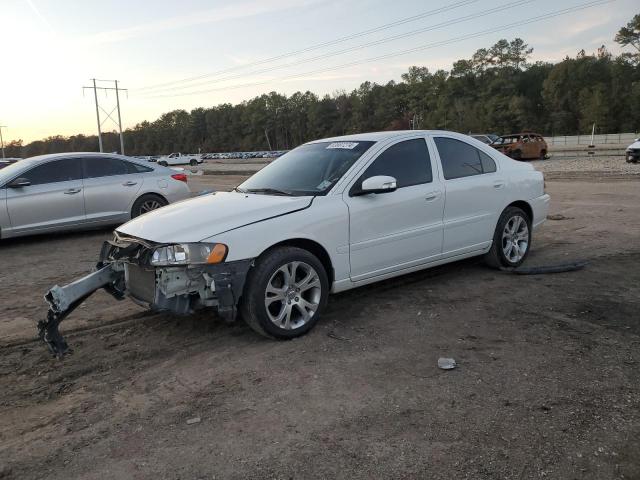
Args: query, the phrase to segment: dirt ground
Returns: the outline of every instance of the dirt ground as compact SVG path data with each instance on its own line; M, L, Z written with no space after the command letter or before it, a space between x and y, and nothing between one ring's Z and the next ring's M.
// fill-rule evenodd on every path
M242 323L228 325L205 313L185 318L148 313L128 301L118 302L99 291L61 327L75 353L60 361L52 359L41 344L34 341L35 323L46 311L42 295L51 285L68 281L90 270L109 231L27 238L0 242L0 478L26 479L131 479L404 478L455 479L639 479L640 469L640 175L603 176L598 172L558 171L548 176L547 191L552 195L551 218L535 235L529 266L584 259L590 262L584 271L551 275L522 276L492 271L475 258L333 296L320 324L304 338L279 343L259 337ZM190 177L193 189L228 189L242 179L233 175ZM437 368L438 357L455 357L459 368L446 372Z

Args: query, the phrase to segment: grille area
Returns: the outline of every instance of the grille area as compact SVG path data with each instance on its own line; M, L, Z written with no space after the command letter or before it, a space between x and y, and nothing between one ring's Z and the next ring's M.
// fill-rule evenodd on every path
M146 270L136 265L129 264L125 264L125 276L126 286L130 294L137 299L149 303L153 303L155 299L155 270L153 269Z

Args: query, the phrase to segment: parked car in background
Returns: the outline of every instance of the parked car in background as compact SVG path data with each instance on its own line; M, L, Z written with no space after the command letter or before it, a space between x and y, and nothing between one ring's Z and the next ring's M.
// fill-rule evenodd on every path
M484 144L463 134L444 131L396 131L361 134L320 140L304 144L272 162L232 191L206 195L152 212L117 228L114 241L103 245L100 262L102 269L74 282L73 297L66 297L62 305L71 304L99 287L119 292L155 309L184 314L201 308L214 307L225 320L235 320L237 311L256 332L272 338L292 338L302 335L315 326L331 292L339 292L396 276L469 257L484 255L490 266L511 268L521 265L530 251L533 230L546 220L550 196L544 193L543 175L528 164L513 161ZM56 317L67 315L59 300L69 288L55 286L48 295L55 323L40 325L45 339L58 339ZM50 341L53 353L66 348L63 342Z
M640 137L626 149L626 163L638 163L640 160Z
M0 159L0 169L17 162L23 159L20 158L10 157Z
M495 140L499 138L499 136L494 134L470 134L470 136L486 144L490 144L494 142Z
M194 166L203 163L202 155L176 153L172 153L167 156L162 156L158 157L156 161L160 165L164 166L177 165L183 165L188 164Z
M526 132L517 134L505 135L500 137L491 143L491 147L516 160L529 159L542 159L547 158L548 148L547 144L543 137L539 134Z
M164 167L120 155L91 153L48 154L26 159L0 170L0 238L64 230L79 229L120 224L140 215L168 204L191 197L186 175Z

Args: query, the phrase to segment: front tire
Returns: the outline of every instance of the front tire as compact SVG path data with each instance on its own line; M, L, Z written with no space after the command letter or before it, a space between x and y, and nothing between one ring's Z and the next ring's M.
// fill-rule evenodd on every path
M516 150L512 152L511 158L515 159L513 160L518 160L518 161L522 159L522 154L521 150Z
M264 254L256 260L256 264L249 272L240 306L242 316L247 324L259 334L278 339L289 339L304 335L315 326L328 298L329 284L327 274L321 262L311 252L295 247L278 247Z
M197 160L195 159L191 159L189 163L191 167L192 166L197 166L198 164Z
M528 255L531 247L531 220L525 212L520 208L511 206L506 208L502 213L499 219L494 233L493 242L490 250L485 256L485 261L491 268L516 268L522 264Z

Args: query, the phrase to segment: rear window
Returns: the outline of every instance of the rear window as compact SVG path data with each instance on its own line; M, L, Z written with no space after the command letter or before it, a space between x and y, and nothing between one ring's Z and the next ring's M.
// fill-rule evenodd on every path
M121 175L129 173L127 167L123 161L119 159L106 157L84 157L85 178L95 178L109 176Z
M434 138L442 164L445 179L449 180L487 173L492 173L496 171L496 165L491 157L478 149L462 141L450 138L442 137L436 137Z
M153 171L153 169L148 167L144 166L131 162L124 161L125 165L127 169L127 173L131 174L136 173L141 173Z

